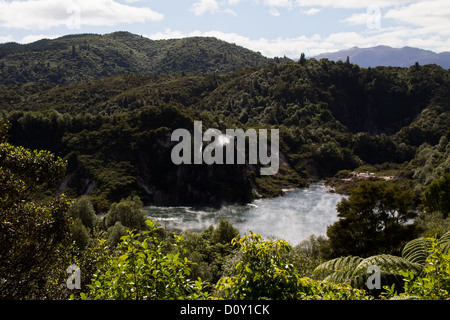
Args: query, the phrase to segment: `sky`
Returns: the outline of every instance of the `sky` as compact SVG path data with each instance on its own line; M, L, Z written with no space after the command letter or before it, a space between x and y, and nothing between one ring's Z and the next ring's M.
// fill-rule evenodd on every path
M0 43L10 42L29 43L44 38L54 38L69 34L90 33L105 34L117 31L128 31L154 40L198 36L212 36L260 52L267 57L284 56L295 59L303 52L308 57L327 52L332 52L357 46L362 48L383 45L399 48L405 46L417 47L438 52L450 51L450 0L226 0L16 0L0 0Z

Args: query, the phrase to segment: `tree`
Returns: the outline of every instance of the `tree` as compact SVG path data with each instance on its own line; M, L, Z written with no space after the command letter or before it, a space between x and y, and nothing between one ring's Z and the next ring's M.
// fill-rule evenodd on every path
M301 65L305 65L306 60L304 52L303 54L302 52L300 58L299 62Z
M127 231L128 229L122 225L120 221L117 221L113 227L108 228L107 232L108 236L108 246L113 247L117 245L122 237L127 235Z
M23 299L50 298L58 291L55 282L61 275L61 271L66 269L69 264L64 260L65 254L70 243L70 232L72 220L68 212L70 202L64 195L56 197L46 202L35 202L32 196L35 191L44 184L53 185L64 177L66 164L63 160L45 151L29 150L9 144L6 140L7 125L0 123L0 280L0 298L7 299Z
M142 230L140 229L145 228L145 214L143 210L142 211L143 204L139 197L135 196L124 199L118 203L113 203L109 211L105 217L105 224L107 228L114 226L116 222L120 222L124 226L133 229Z
M430 213L440 211L443 215L444 219L447 218L450 212L450 172L446 173L439 179L430 184L424 193L423 199L424 208L425 212Z
M96 224L98 219L95 213L95 211L89 197L84 196L74 202L69 211L75 221L78 217L86 228L92 229Z
M76 57L77 55L76 46L74 43L72 46L72 57Z
M326 236L319 236L311 235L306 239L302 241L298 244L292 248L292 250L289 254L288 258L296 268L299 272L300 275L307 277L313 277L313 271L323 260L320 250L321 245L327 242Z
M231 242L235 237L239 236L239 231L230 223L226 220L221 219L218 226L215 228L211 235L211 239L213 243L231 244Z
M331 252L331 256L335 257L352 255L365 257L381 253L390 254L399 254L405 242L414 238L416 230L414 224L405 224L411 219L415 218L417 214L409 209L412 204L413 194L408 190L402 190L398 184L381 181L363 181L351 192L351 196L347 199L343 199L337 206L339 220L329 227L327 231Z
M91 239L89 232L85 225L82 222L80 218L78 218L74 220L74 224L71 231L73 240L76 244L81 250L85 249L88 246Z

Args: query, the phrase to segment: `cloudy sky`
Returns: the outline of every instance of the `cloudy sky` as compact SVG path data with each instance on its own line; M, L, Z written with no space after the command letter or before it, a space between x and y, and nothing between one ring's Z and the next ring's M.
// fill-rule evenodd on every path
M164 39L191 36L213 36L258 51L269 57L285 55L297 59L302 51L308 56L349 48L354 46L365 47L380 45L388 45L393 47L414 46L439 52L450 51L450 0L444 0L179 0L0 0L0 43L13 41L23 43L28 43L43 38L53 38L67 34L82 33L95 33L102 34L118 31L127 31L153 39Z

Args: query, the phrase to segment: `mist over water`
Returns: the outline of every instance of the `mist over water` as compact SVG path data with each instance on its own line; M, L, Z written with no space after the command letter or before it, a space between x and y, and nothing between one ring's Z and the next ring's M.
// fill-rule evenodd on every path
M343 196L338 194L328 192L327 188L322 184L313 184L308 188L288 192L285 196L269 199L259 199L248 205L227 205L220 208L192 207L159 207L153 206L145 207L149 219L153 219L160 222L166 229L179 231L188 230L200 232L211 225L216 226L221 219L226 219L236 227L242 236L248 229L265 237L272 237L281 238L295 245L311 235L325 235L327 227L338 220L336 206Z

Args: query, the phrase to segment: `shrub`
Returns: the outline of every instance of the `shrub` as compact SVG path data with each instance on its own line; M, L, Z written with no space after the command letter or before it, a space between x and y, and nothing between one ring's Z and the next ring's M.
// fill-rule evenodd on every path
M141 209L143 208L143 204L139 197L130 197L123 200L118 203L113 203L109 211L105 217L105 223L106 227L114 226L116 222L120 222L124 226L133 229L141 230L141 229L145 228L145 212Z
M233 245L238 246L243 255L241 260L236 266L236 275L221 278L216 285L216 289L227 299L268 299L285 300L300 299L311 300L338 299L342 300L351 299L369 299L364 291L355 289L346 284L334 284L327 282L316 281L308 278L300 278L299 274L292 264L287 263L284 254L289 252L291 248L289 244L283 240L268 241L264 241L260 235L251 233L240 239L236 238L232 240Z
M184 253L183 241L182 237L174 235L174 240L179 252L167 254L163 254L164 241L160 241L154 221L145 221L149 229L141 235L128 230L128 235L122 237L116 252L109 254L105 247L105 240L100 240L99 253L97 260L99 264L98 268L94 275L89 286L90 292L80 294L82 299L123 300L146 300L150 299L165 300L171 300L184 298L199 299L208 297L202 292L203 283L200 279L193 281L189 278L191 271L190 267L192 263L186 258L182 259L180 254ZM143 236L144 240L138 240Z
M96 217L95 211L89 197L84 196L74 202L69 211L74 220L79 218L84 226L92 230L93 227L97 224L98 220L97 215Z

